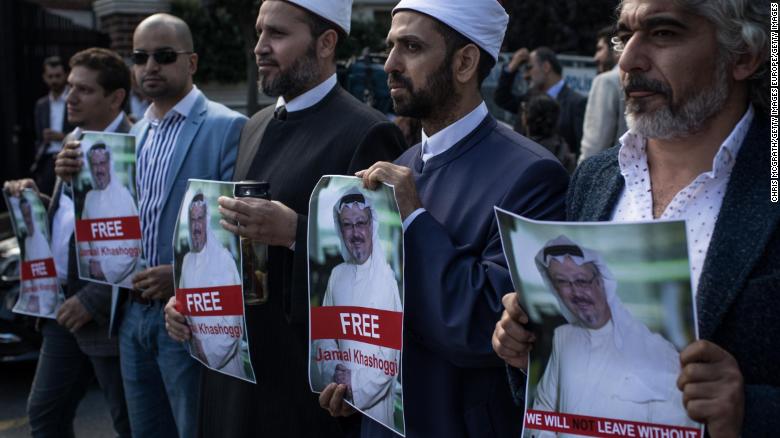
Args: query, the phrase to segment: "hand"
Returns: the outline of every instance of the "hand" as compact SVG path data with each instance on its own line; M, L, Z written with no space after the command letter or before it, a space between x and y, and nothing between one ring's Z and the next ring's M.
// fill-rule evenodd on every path
M683 402L689 417L696 421L704 423L710 436L714 438L740 436L744 412L744 386L743 377L736 361L732 355L712 342L700 340L691 344L680 353L681 372L676 385L683 393Z
M133 288L142 292L142 298L147 299L166 299L174 295L172 265L160 265L155 267L149 268L136 274L133 279Z
M329 383L319 396L319 402L321 407L329 412L333 417L337 417L341 416L345 417L351 415L355 412L355 409L344 401L347 386L334 383Z
M529 322L528 316L519 304L516 291L503 296L502 301L505 308L501 318L496 325L492 339L492 346L497 355L511 366L527 372L528 364L528 354L532 350L535 339L535 335L523 326Z
M422 208L422 204L416 191L416 188L411 169L393 164L388 162L377 162L369 168L355 173L356 176L363 179L365 187L371 190L376 189L380 183L386 183L394 187L395 194L402 220L407 217L418 208Z
M191 331L187 324L186 318L179 311L177 301L175 296L172 296L169 300L164 309L166 329L170 337L175 340L181 342L187 341L191 339Z
M510 61L507 66L507 71L513 73L517 71L520 66L528 62L530 58L530 51L526 48L521 48L514 53Z
M81 327L93 319L93 317L80 301L77 296L72 296L63 302L57 311L56 318L58 323L73 333L80 329Z
M33 190L37 193L39 193L36 183L32 179L26 178L25 179L6 181L3 186L3 190L12 196L17 197L21 196L22 190L29 188Z
M256 242L271 245L289 247L295 242L297 223L297 213L280 202L254 198L231 198L222 196L218 198L219 210L223 217L220 223L225 229L242 237L248 238Z
M95 259L91 259L89 262L89 269L90 277L94 279L101 280L105 280L105 276L102 270L101 262Z
M78 174L80 172L83 165L82 154L79 141L70 141L64 144L62 149L57 155L55 162L55 171L56 175L66 182L71 182L74 175Z

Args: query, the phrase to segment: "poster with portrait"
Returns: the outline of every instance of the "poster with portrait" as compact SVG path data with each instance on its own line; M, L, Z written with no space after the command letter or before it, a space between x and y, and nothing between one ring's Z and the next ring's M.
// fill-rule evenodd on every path
M127 134L85 131L81 141L83 165L81 172L74 178L73 188L76 224L75 229L79 277L85 280L131 288L133 275L143 269L141 235L135 179L136 175L135 137Z
M403 314L403 239L402 223L392 186L382 185L375 191L364 189L362 180L354 177L323 176L315 188L310 199L308 225L308 261L310 313L309 378L312 391L320 393L331 383L346 385L346 401L364 414L400 435L405 436L401 370Z
M249 354L249 340L246 328L242 282L242 263L239 237L221 227L217 200L221 196L233 197L234 183L190 179L180 209L174 235L174 273L177 308L185 317L192 333L192 337L188 344L191 355L210 369L254 383L256 380Z
M24 189L19 197L10 195L4 191L5 202L9 209L12 225L20 248L20 287L18 299L12 310L16 313L39 317L55 319L57 310L64 300L64 296L60 287L51 248L47 212L37 192L30 189Z
M696 315L692 290L685 225L684 221L656 221L641 223L569 223L532 221L496 208L502 243L514 286L536 336L528 367L523 438L600 436L698 438L703 436L701 426L688 417L676 382L680 372L679 352L697 338Z

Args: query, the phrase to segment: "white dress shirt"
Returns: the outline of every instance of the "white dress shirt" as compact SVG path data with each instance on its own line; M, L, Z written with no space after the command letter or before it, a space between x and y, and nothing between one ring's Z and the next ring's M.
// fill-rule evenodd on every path
M66 98L69 91L67 86L60 95L55 99L51 93L49 95L49 105L50 109L49 120L49 128L55 131L59 131L63 129L66 109ZM46 154L57 154L62 148L62 141L50 141L46 147Z
M71 197L69 189L65 191L65 185L62 185L62 193L59 199L59 204L52 221L52 250L57 277L61 280L62 284L66 284L68 275L69 251L69 242L74 230L75 215L74 204ZM116 132L124 117L124 112L120 111L116 118L107 126L104 132ZM82 131L78 127L73 133ZM80 137L80 134L76 134L75 137Z
M677 193L659 219L686 219L687 234L690 262L692 273L692 287L696 292L704 262L714 228L737 155L754 117L754 110L751 106L720 147L713 160L712 169L699 175L687 186ZM621 145L618 158L620 169L625 181L625 187L613 212L613 221L653 220L653 204L650 177L647 162L646 139L629 131L620 139Z
M422 141L421 154L423 162L445 152L464 138L475 129L476 129L488 114L488 110L484 100L476 108L466 115L435 134L429 137L423 129L421 137ZM418 208L407 217L403 222L403 231L407 229L417 216L424 212L425 208Z
M310 107L316 104L324 98L337 84L337 76L335 73L318 85L291 100L290 102L286 102L282 96L278 97L275 109L284 106L288 113L302 110Z

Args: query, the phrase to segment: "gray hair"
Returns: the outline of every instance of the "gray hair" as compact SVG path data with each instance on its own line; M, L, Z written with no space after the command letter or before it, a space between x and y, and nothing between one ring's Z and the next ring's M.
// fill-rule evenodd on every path
M758 56L760 60L760 64L757 70L748 80L748 89L750 100L757 109L767 111L769 107L769 32L767 24L767 18L770 12L769 0L673 0L675 4L692 14L702 17L715 25L721 60L729 64L735 62L739 56L746 54ZM622 0L617 8L618 16L626 0ZM616 50L622 50L621 44L613 39Z

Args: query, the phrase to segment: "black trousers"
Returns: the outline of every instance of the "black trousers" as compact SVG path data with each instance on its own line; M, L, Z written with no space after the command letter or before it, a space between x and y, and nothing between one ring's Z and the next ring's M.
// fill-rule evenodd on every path
M28 401L28 415L33 437L74 437L73 422L78 404L84 396L88 385L95 376L105 396L112 418L115 431L119 437L131 437L130 429L120 370L119 358L115 356L102 357L86 355L80 348L73 334L53 320L46 320L42 325L43 342L34 379Z

